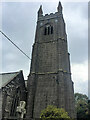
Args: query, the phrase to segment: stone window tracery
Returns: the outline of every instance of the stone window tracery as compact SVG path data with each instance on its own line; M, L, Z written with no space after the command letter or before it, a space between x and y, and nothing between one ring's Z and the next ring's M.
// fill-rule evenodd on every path
M18 90L17 88L13 96L12 103L11 107L10 116L16 116L16 109L18 105L19 99L20 96L18 96L19 92L19 88Z
M48 35L53 34L53 26L49 25L46 25L44 29L44 35Z

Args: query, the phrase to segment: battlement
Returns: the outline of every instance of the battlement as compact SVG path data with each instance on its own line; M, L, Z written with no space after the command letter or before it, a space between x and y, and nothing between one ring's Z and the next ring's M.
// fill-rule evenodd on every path
M40 7L38 11L38 20L44 20L53 18L58 17L60 17L62 14L62 6L60 2L59 3L57 8L57 12L43 15L42 4Z
M45 14L44 16L54 16L58 14L58 12L54 12L56 13Z
M63 15L58 12L54 12L56 13L53 13L42 15L39 17L38 16L38 21L49 19L58 18L56 17L61 17Z

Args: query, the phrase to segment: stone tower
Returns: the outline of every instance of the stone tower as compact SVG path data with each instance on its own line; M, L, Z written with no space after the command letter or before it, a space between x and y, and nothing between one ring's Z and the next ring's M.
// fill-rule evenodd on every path
M54 105L60 108L65 108L65 110L69 113L70 117L75 118L74 98L74 96L73 83L71 79L70 62L69 58L70 54L68 53L67 42L67 37L65 29L65 23L63 17L62 10L62 6L60 2L59 3L57 8L57 12L54 14L52 13L43 15L42 6L40 6L40 8L38 11L38 17L36 29L35 41L33 45L32 56L30 72L28 79L28 93L27 110L27 114L26 116L28 119L33 118L40 118L40 115L41 111L47 107L47 105Z

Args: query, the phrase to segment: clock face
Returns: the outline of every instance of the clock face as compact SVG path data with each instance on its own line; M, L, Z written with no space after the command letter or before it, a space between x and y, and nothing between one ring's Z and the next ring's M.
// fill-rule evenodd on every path
M41 26L44 24L41 22L40 25Z
M58 22L57 18L56 20L55 18L55 22Z

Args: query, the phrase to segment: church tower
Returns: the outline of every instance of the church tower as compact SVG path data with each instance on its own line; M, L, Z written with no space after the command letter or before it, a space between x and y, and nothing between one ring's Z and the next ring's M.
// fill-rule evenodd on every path
M74 97L73 83L71 79L70 61L69 58L70 54L68 53L67 42L67 35L65 29L65 23L63 17L62 10L62 6L60 2L59 2L56 13L52 13L43 15L42 5L38 11L38 17L36 29L35 41L33 45L32 55L30 73L28 79L28 93L27 110L27 114L26 116L28 119L33 118L40 118L40 114L43 109L44 109L49 105L54 105L58 107L59 108L63 108L68 112L70 117L75 118L75 114Z

